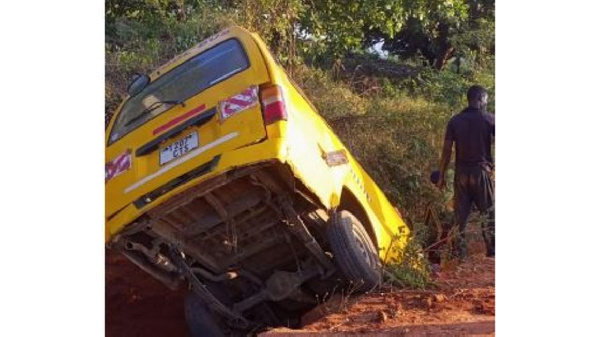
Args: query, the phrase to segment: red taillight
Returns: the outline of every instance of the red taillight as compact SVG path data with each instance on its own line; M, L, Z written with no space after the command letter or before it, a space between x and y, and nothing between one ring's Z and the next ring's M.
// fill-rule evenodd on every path
M284 100L282 90L279 86L271 86L269 87L261 88L260 92L261 102L263 109L263 113L264 121L265 125L271 124L278 121L283 120L287 120L287 114Z

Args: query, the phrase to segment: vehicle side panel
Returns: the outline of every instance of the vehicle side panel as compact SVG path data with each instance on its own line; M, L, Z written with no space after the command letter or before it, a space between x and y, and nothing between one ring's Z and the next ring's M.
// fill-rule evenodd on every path
M268 68L279 73L270 77L278 79L278 83L283 89L286 101L286 106L289 116L287 135L285 139L288 150L286 161L292 168L295 175L303 182L306 187L319 197L321 203L329 209L339 206L343 186L351 191L361 204L371 223L372 228L377 238L381 259L394 257L394 253L388 249L392 243L397 244L399 249L406 244L409 231L407 226L382 192L371 178L354 158L325 121L306 101L289 80L281 68L275 64ZM326 154L338 150L345 150L349 160L349 164L329 167L324 158Z

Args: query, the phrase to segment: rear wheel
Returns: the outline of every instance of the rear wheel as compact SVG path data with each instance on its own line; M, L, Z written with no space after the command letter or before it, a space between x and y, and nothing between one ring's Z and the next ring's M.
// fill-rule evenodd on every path
M362 224L357 218L348 211L343 210L335 213L331 219L327 231L327 236L336 264L345 278L359 291L369 291L376 287L381 281L381 263L378 256L376 248Z
M234 330L227 325L224 318L217 314L211 311L209 307L197 295L191 291L187 295L184 303L185 313L185 317L190 333L192 337L211 337L234 336L245 336L244 332Z

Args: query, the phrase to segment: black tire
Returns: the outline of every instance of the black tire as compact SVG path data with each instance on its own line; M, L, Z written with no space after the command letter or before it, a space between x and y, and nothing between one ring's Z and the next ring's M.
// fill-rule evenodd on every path
M377 250L368 234L359 220L348 211L343 210L340 212L336 212L330 220L327 230L327 237L332 251L334 255L335 262L343 276L351 283L351 287L356 290L362 292L370 291L380 284L382 278L381 273L381 262L377 254Z
M190 333L192 337L220 337L225 336L225 326L223 320L210 310L206 304L194 293L190 291L185 298L184 303L185 317Z

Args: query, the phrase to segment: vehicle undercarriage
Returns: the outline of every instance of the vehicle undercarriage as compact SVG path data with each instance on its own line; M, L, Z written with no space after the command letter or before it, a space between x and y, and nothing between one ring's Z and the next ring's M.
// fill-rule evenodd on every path
M275 162L267 162L235 169L207 180L182 192L147 212L111 241L110 248L118 250L137 265L172 289L176 289L184 280L190 285L190 289L214 312L222 316L229 326L246 330L267 326L296 325L300 314L318 304L317 298L336 284L336 272L327 243L325 231L329 215L316 197L295 178L288 166Z

